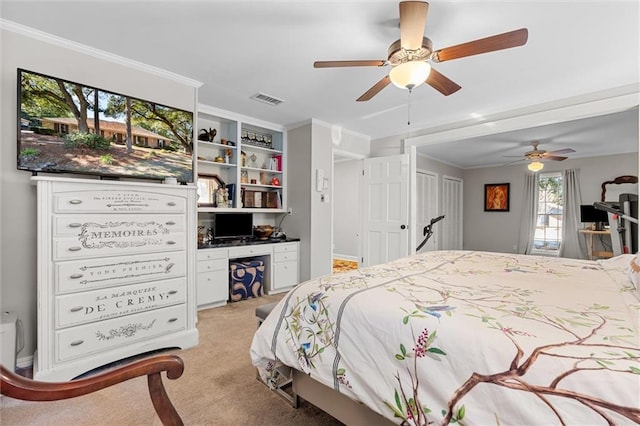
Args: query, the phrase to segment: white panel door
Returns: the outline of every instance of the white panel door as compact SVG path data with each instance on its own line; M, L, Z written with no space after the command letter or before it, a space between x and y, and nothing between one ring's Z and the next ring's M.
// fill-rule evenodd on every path
M366 159L363 161L362 192L362 265L367 266L387 262L408 255L409 195L409 155L404 155Z
M416 221L417 225L415 230L416 238L416 245L420 244L425 237L423 233L424 229L430 222L434 218L438 217L438 190L437 181L438 177L437 173L420 171L416 173ZM434 224L433 234L427 242L418 252L423 252L437 250L439 247L438 243L440 232L435 232L435 228L442 225Z
M461 250L463 247L462 231L463 207L463 183L462 179L445 176L443 179L443 192L442 196L443 206L442 210L445 218L442 222L441 234L442 250Z

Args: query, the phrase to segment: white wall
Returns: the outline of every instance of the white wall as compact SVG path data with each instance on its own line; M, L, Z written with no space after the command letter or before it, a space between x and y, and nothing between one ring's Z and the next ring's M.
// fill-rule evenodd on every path
M293 210L292 215L283 221L283 230L288 236L300 238L299 267L300 281L308 280L310 276L310 269L311 243L310 239L311 229L311 197L313 181L312 182L311 158L312 154L311 149L312 139L311 124L288 130L287 175L288 207Z
M514 248L518 242L524 180L526 165L521 164L513 166L464 170L464 250L482 250L500 252L515 252ZM638 175L638 156L634 154L622 154L612 156L565 160L561 162L546 162L542 172L561 171L570 168L580 168L580 184L583 204L590 204L600 200L601 183L621 175ZM484 212L484 183L510 183L511 200L509 212Z
M18 171L16 166L17 150L17 67L65 79L111 91L187 110L194 111L196 103L197 89L193 82L138 64L126 65L124 58L115 58L97 51L90 51L77 45L72 48L62 47L59 39L33 38L22 33L11 31L4 26L0 34L2 57L1 69L0 148L0 234L1 238L0 265L0 305L2 310L15 311L24 324L25 346L18 356L24 358L31 356L36 348L36 187L30 183L30 172Z
M332 182L329 182L327 191L317 192L314 184L311 196L311 232L310 236L311 242L310 279L332 273L332 237L331 233L332 225L332 210L333 196L331 192ZM313 179L315 183L315 174L318 169L324 170L325 176L330 179L333 165L333 156L332 149L333 145L331 128L316 124L312 124L312 161L310 166Z
M338 143L334 142L334 126L317 120L312 120L310 124L306 124L288 131L288 203L293 209L293 216L285 220L285 233L301 238L300 249L300 280L304 280L330 274L332 270L332 228L334 224L332 213L336 200L332 188L340 184L333 181L333 148L338 147L342 151L364 156L369 154L369 138L354 132L342 131ZM322 169L329 180L327 191L317 191L315 183L317 169ZM357 200L352 200L353 204L357 208Z
M380 157L398 155L404 153L403 150L402 136L394 136L377 139L371 141L371 157Z

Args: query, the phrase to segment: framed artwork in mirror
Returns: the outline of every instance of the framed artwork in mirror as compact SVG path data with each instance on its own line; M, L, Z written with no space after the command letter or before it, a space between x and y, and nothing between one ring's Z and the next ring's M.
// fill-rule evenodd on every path
M497 183L495 184L485 184L484 191L484 211L509 212L510 192L510 183Z
M198 205L204 207L215 207L215 194L218 188L226 186L223 180L217 175L198 175L197 183Z

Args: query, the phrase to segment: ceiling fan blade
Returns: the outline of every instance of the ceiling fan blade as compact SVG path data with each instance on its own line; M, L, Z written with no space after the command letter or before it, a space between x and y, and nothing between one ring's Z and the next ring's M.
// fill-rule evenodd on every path
M547 151L547 155L564 154L571 153L575 152L575 150L570 148L566 148L564 149L556 150L548 152Z
M451 80L436 70L432 66L430 73L425 82L441 93L446 96L450 95L461 89L461 86Z
M562 161L567 159L569 157L562 156L544 155L543 158L545 160L549 160Z
M367 101L369 100L387 86L391 83L389 76L387 75L380 80L366 92L357 99L358 102Z
M313 63L314 68L342 67L372 66L385 66L387 61L381 60L346 60L344 61L317 61Z
M421 48L423 41L427 15L429 4L425 2L417 1L404 1L399 4L400 27L401 43L401 47L407 50L416 50Z
M524 45L527 41L528 37L528 31L525 27L517 30L464 43L435 51L432 56L435 62L442 62L454 59L500 50Z

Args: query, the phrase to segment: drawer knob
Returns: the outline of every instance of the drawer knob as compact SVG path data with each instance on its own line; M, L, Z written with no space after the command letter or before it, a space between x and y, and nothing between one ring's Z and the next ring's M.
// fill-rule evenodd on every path
M83 306L78 306L71 308L70 311L73 312L77 312L82 310L83 308Z
M171 290L167 293L170 295L176 294L177 292L177 290Z
M172 226L170 225L174 225L177 223L174 221L168 221L167 220L166 225Z
M170 323L171 323L175 322L179 319L177 318L173 317L175 318L171 318L167 321Z
M80 223L71 223L67 226L70 228L77 228L82 226L82 224Z
M173 245L177 243L176 242L171 240L167 241L168 246L169 245Z
M168 202L167 205L170 206L176 206L176 203L172 201L170 202Z
M71 247L70 246L68 250L73 252L80 251L81 249L81 247L75 246Z
M84 274L77 273L75 274L73 274L69 277L72 279L78 279L84 276L82 275Z
M77 205L82 203L82 200L77 199L73 199L68 202L73 205Z
M76 340L71 342L70 345L76 347L74 346L78 346L84 343L84 341L80 339L81 340Z

